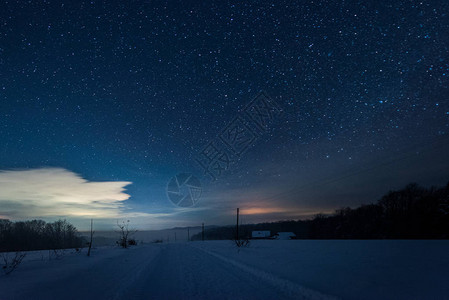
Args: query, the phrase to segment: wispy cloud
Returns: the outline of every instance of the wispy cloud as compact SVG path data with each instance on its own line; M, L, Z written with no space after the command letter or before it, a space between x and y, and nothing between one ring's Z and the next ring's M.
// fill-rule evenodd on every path
M125 206L124 202L131 197L125 191L126 186L133 182L121 181L95 182L86 180L79 175L63 168L38 168L40 169L16 170L0 170L0 215L16 219L35 217L80 217L113 218L120 217Z

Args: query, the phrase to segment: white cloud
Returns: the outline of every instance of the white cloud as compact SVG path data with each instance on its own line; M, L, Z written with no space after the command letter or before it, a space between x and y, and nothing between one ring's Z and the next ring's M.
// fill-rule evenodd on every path
M61 168L40 168L27 170L0 170L0 216L4 216L14 219L41 217L74 217L117 218L122 216L121 212L125 209L125 202L130 196L125 191L126 186L133 182L119 181L97 182L88 181L74 172Z

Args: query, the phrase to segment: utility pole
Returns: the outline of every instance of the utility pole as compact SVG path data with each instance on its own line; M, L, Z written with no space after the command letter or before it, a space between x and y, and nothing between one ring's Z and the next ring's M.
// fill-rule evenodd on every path
M236 227L236 239L238 242L239 238L239 208L237 208L237 212Z
M190 229L188 226L187 231L187 241L190 241L190 236L189 229Z
M87 256L90 256L91 249L93 240L93 219L91 219L91 224L90 237L90 241L88 251Z
M202 223L202 241L204 241L204 223Z

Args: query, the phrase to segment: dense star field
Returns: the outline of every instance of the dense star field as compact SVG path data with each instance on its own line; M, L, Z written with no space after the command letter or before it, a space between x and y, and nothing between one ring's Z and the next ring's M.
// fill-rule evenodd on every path
M17 187L0 196L0 216L11 218L41 217L50 219L61 216L80 218L97 216L112 219L122 216L134 218L134 224L158 226L231 223L234 207L241 207L245 222L306 217L319 212L330 212L337 208L374 202L387 191L414 182L424 185L445 185L449 180L448 144L449 118L449 1L250 1L242 3L229 1L69 1L5 1L0 6L0 187L15 182L29 183L32 190L43 189L42 196L24 197ZM281 111L239 157L235 156L216 181L212 181L196 160L209 143L218 139L222 132L260 92L264 91ZM192 173L201 180L202 196L192 208L177 208L166 196L168 180L180 172ZM87 188L85 200L67 205L68 197L61 201L58 195L77 185ZM37 184L35 179L42 176L54 184ZM33 210L26 203L39 207Z

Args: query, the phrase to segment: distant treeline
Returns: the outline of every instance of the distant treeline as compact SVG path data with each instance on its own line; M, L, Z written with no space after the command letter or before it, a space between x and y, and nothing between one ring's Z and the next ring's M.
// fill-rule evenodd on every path
M80 238L76 228L65 220L61 220L51 223L47 223L41 220L23 221L13 222L4 219L0 219L0 252L38 250L76 248L82 246L83 240Z
M251 231L270 230L272 235L278 232L294 232L299 239L449 239L449 184L445 187L427 189L414 184L410 184L400 191L391 191L381 198L376 204L364 205L355 209L347 208L338 209L333 215L316 215L314 219L302 221L283 221L272 223L241 225L240 230L242 237L251 235ZM234 226L225 226L205 230L205 239L232 239L234 232ZM200 240L202 233L192 236L192 240Z

